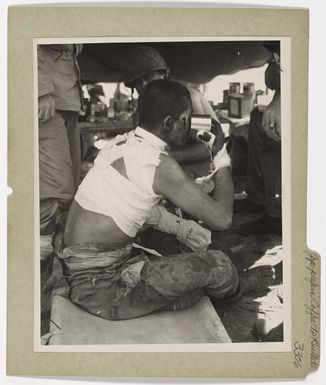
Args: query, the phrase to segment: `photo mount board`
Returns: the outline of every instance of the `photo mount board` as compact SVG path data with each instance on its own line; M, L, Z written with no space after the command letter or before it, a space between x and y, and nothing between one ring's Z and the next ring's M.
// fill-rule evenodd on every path
M8 107L9 111L8 128L9 143L8 156L8 184L14 191L8 199L8 313L7 336L7 373L13 375L144 378L301 378L317 368L319 363L320 303L319 297L320 259L318 254L308 249L306 243L306 227L308 96L308 11L303 9L233 8L131 8L102 6L98 7L18 7L9 7L8 44ZM234 352L187 352L183 351L151 352L138 351L120 352L36 352L34 343L35 299L35 230L38 219L35 215L35 196L37 192L35 181L37 150L35 146L35 101L33 96L35 68L33 61L33 43L35 39L64 38L78 39L111 37L120 38L220 38L233 36L246 38L255 37L285 37L291 39L291 103L289 107L291 119L291 173L290 184L291 227L290 232L291 256L291 341L287 351L263 352L238 351Z

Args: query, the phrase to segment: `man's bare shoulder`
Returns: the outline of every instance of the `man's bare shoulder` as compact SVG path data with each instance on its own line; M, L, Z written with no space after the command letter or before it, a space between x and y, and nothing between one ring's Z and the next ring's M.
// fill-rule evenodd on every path
M184 182L187 177L182 169L178 163L170 156L166 154L160 154L160 163L156 170L154 179L153 188L156 193L164 194L167 188L168 190L172 186L176 187L180 183Z
M160 157L160 163L157 169L158 174L161 176L168 176L172 178L182 177L186 177L183 170L179 164L174 158L169 155L165 154L161 154Z

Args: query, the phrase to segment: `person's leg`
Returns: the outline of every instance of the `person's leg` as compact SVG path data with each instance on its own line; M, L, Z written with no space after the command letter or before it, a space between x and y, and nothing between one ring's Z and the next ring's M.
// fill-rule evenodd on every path
M281 141L277 142L267 137L263 147L264 152L261 161L261 165L264 178L265 206L267 214L273 217L277 218L281 218L282 212L282 207L281 196L282 192L281 175Z
M173 311L184 310L189 308L195 305L205 294L205 289L203 288L198 288L182 296L178 297L172 301L172 302L165 306L159 309L161 311Z
M72 170L75 186L76 191L80 183L81 167L81 152L80 135L77 128L78 118L78 113L74 111L59 111L63 119L64 119L68 137L70 152L71 159L72 163Z
M273 233L282 236L282 225L281 216L282 212L281 195L281 141L275 141L267 136L260 127L259 115L252 114L253 120L251 126L251 140L249 141L248 152L248 200L257 204L263 204L265 214L262 217L244 224L239 229L240 233L244 235L264 233Z
M248 199L255 203L264 205L267 213L272 216L281 217L281 141L275 141L267 136L262 129L261 125L262 113L256 111L251 114L251 121L248 140Z
M253 291L258 292L266 290L275 280L275 270L273 266L266 265L257 267L238 273L229 257L220 250L210 250L208 251L178 254L170 257L159 258L155 257L145 264L141 275L147 286L167 299L173 298L173 300L163 307L156 307L160 310L179 310L187 308L195 304L205 293L217 299L225 301L232 301L236 300L245 294Z
M76 281L72 285L71 297L72 301L92 313L107 319L124 319L133 318L148 314L172 304L176 299L184 297L180 308L192 306L194 301L189 301L188 294L194 295L193 300L198 301L204 293L204 288L209 294L221 299L235 295L239 288L239 277L231 261L223 252L214 250L199 253L179 254L168 257L136 257L128 262L120 272L120 276L114 281L110 278L106 279L104 274L100 278Z
M231 261L222 251L211 250L199 253L179 254L168 257L163 257L139 255L130 259L127 254L123 252L118 260L126 260L112 268L107 268L102 272L95 268L89 271L83 271L74 278L70 279L71 291L71 301L93 314L108 319L128 319L142 316L158 310L179 310L192 306L206 293L220 300L235 300L248 291L263 291L275 280L275 273L271 266L255 268L241 274L240 278ZM84 259L86 254L83 250Z
M39 175L40 207L40 225L41 245L49 242L55 230L55 226L56 218L60 211L68 209L74 194L74 183L72 173L72 164L70 155L68 138L65 123L60 114L56 112L54 117L46 121L39 124ZM46 245L43 250L46 251ZM44 237L44 242L41 241Z
M262 206L264 205L264 180L262 171L261 166L261 157L263 156L261 147L262 137L261 126L260 128L261 120L261 114L257 109L252 112L248 135L248 148L247 171L247 186L246 190L247 194L247 200L257 205Z

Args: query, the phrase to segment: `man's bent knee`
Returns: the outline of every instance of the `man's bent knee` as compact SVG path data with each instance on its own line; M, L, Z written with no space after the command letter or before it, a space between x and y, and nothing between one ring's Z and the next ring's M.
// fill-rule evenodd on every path
M212 270L210 276L210 283L207 287L207 293L217 298L223 299L231 296L238 290L239 286L239 277L236 269L229 257L221 251L217 250L210 250L208 252L210 256L215 262L216 266Z

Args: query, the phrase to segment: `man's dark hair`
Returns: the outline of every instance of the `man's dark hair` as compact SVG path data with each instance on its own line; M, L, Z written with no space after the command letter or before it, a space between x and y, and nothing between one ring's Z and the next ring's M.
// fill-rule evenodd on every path
M160 80L154 80L147 84L141 93L139 97L138 109L139 115L139 125L144 126L148 129L154 127L166 117L169 115L176 119L187 109L191 106L191 97L189 91L181 84L175 81L159 79Z

